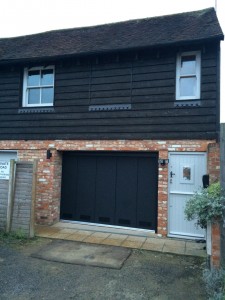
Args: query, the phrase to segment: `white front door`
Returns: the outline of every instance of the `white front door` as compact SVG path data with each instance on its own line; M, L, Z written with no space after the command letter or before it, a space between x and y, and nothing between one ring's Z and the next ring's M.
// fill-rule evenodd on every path
M203 238L205 235L205 230L199 227L200 226L196 227L196 221L186 221L184 213L185 205L188 200L194 193L202 188L202 176L206 174L207 171L206 166L206 153L177 152L175 153L169 153L169 172L168 176L169 184L169 221L168 219L169 227L169 236L173 236L189 238Z

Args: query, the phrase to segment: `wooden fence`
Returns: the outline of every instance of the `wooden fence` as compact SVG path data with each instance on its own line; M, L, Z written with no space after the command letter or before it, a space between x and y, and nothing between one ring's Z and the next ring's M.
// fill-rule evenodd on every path
M4 230L7 232L13 231L14 232L21 232L25 235L30 237L34 236L34 206L36 183L36 162L31 163L27 162L17 162L14 160L10 160L10 173L9 180L0 179L0 229Z
M9 180L1 180L0 178L0 229L6 229L7 219L7 212L8 200L9 184Z

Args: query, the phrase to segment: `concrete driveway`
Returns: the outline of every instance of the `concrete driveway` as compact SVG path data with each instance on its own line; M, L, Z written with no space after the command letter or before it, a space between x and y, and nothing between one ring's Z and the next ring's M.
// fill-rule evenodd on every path
M164 300L168 299L179 300L191 299L196 300L206 299L203 283L201 279L204 262L204 258L155 252L137 249L133 249L131 254L120 270L72 264L66 264L57 262L47 261L31 257L31 254L52 241L46 238L39 238L34 241L21 246L17 244L11 244L0 241L0 300L8 299L12 300L41 299L55 300L59 299L94 300L138 300L151 299Z

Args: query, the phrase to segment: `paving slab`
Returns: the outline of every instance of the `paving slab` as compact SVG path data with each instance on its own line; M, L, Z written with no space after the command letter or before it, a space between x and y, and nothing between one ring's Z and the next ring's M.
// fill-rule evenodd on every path
M120 234L110 234L109 238L112 239L124 240L127 239L128 235Z
M78 241L82 241L86 238L92 235L94 233L90 232L85 232L83 233L79 231L76 231L78 232L69 235L68 238L69 240Z
M67 236L66 240L75 241L80 241L80 242L84 240L87 236L76 234L72 234L68 236Z
M94 266L111 268L116 269L120 269L125 261L129 256L131 254L131 250L122 247L118 247L102 245L94 245L90 244L71 241L55 240L50 243L46 245L41 249L31 255L33 257L51 261L61 262L66 263L73 264Z
M98 232L96 232L92 234L92 237L101 238L105 239L106 238L110 236L110 233Z
M165 243L165 245L172 247L185 247L186 241L184 240L180 240L172 239L166 238L168 239L164 239Z
M78 230L67 228L62 228L61 230L60 228L60 233L65 233L72 234L77 232Z
M150 240L148 237L142 246L141 249L148 250L156 251L160 251L160 253L163 249L165 243L164 240L157 239L151 238Z
M102 241L101 244L112 245L117 246L121 246L121 245L128 237L128 235L118 234L110 234L107 238Z
M102 245L108 245L117 246L121 246L121 245L123 241L124 240L118 239L119 240L115 239L114 239L109 238L105 239L102 241L101 242Z
M91 236L86 237L83 241L84 242L88 243L101 244L102 241L106 239L101 237L96 237L91 235Z
M121 246L126 247L137 249L140 249L146 240L146 238L144 237L132 236L128 236L126 240L123 242L122 242Z
M51 238L56 239L63 239L61 240L66 239L72 234L70 233L64 233L58 232L60 233L56 233L52 235L51 234Z
M101 244L103 240L104 241L108 236L109 238L110 233L96 232L92 234L84 239L83 241L89 243Z
M60 232L61 230L60 228L46 227L38 227L36 230L36 234L39 235L51 235L55 233Z
M85 229L90 228L94 229L99 227L93 226L87 226L83 227L81 224L77 227L72 223L64 223L60 222L55 225L50 227L46 226L37 226L37 235L41 237L59 239L69 240L74 241L82 241L87 243L96 244L117 246L121 246L127 248L140 249L153 251L157 251L167 253L171 253L192 256L206 257L206 250L204 249L205 245L204 243L198 243L194 241L188 240L176 239L160 237L157 235L148 235L142 236L140 232L138 232L138 235L134 235L134 230L130 231L126 229L126 233L132 233L130 234L116 233L111 229L104 228L104 231L84 230Z

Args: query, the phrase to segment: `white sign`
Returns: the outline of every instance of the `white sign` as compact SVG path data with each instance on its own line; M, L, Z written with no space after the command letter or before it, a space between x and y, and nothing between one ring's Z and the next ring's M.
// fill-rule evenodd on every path
M9 179L10 167L10 162L8 161L0 161L0 180L2 179L7 180Z

